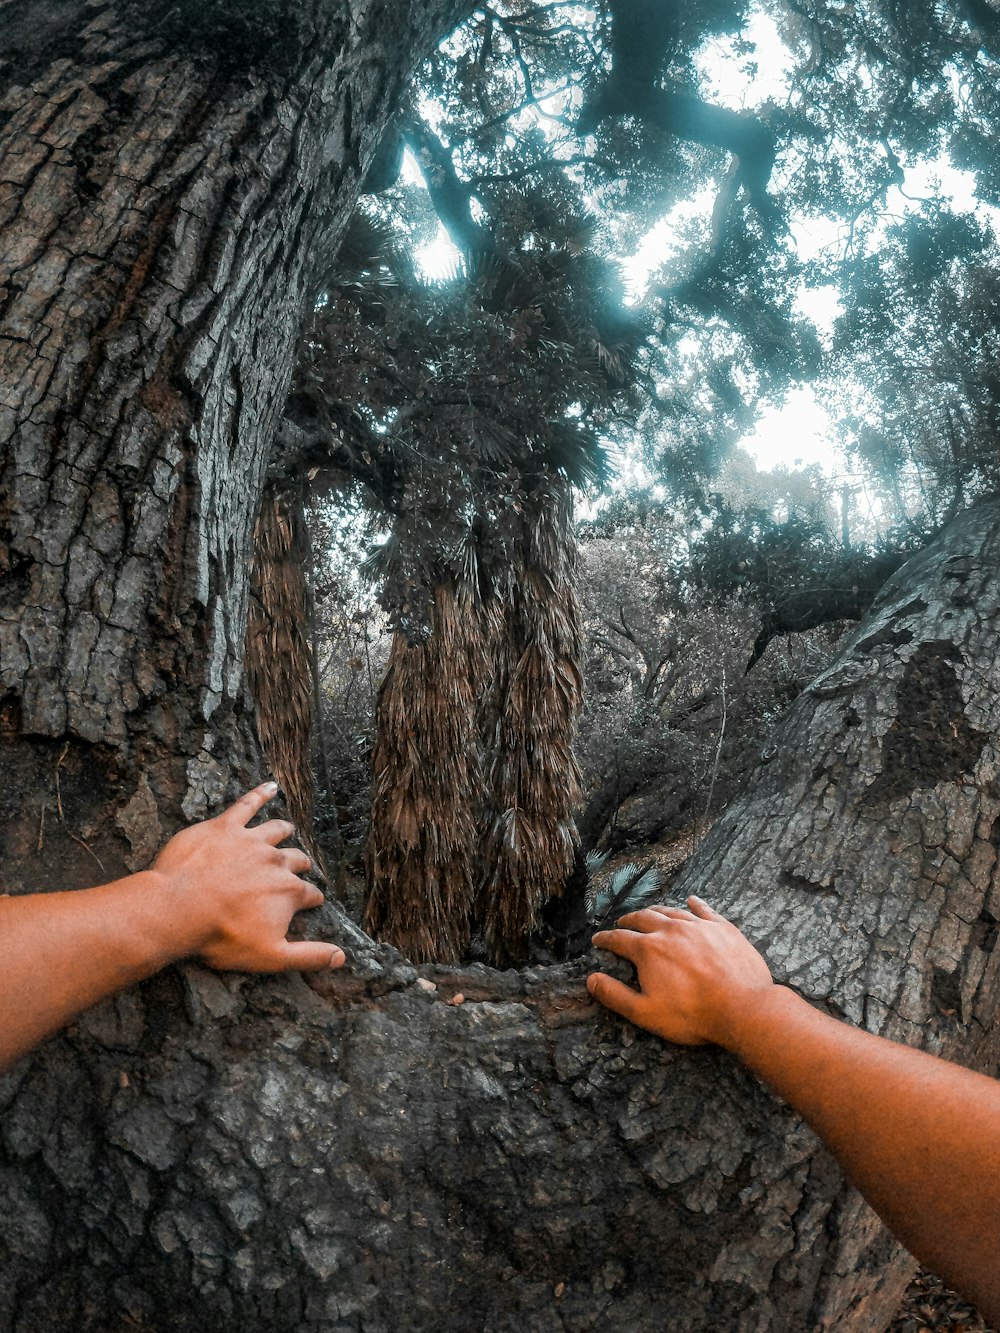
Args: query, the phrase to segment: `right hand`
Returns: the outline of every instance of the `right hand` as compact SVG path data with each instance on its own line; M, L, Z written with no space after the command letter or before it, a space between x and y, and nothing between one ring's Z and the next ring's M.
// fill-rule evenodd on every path
M670 1041L686 1045L713 1043L729 1045L735 1017L754 997L754 992L771 989L774 984L765 960L736 927L699 898L688 898L689 910L665 906L650 907L621 917L617 929L601 931L593 936L593 943L631 961L638 971L639 991L601 972L588 976L588 990L604 1005L642 1027Z
M297 911L318 906L325 900L319 888L299 876L311 868L311 860L302 850L279 846L295 833L293 824L273 819L249 829L246 824L278 793L275 783L266 783L249 792L218 816L183 830L168 841L156 858L149 873L160 883L170 927L178 933L181 956L195 956L216 969L258 972L331 968L342 966L346 957L338 946L319 942L291 942L285 937L292 918Z

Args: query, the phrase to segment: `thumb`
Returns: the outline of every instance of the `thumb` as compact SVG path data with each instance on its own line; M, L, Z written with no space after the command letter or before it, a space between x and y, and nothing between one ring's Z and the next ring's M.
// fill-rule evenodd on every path
M643 1007L644 998L641 993L619 981L603 973L593 973L587 979L587 987L591 995L608 1008L637 1024L642 1025L641 1011Z
M336 945L320 942L284 941L278 956L278 963L282 970L316 971L342 967L346 959L344 951Z

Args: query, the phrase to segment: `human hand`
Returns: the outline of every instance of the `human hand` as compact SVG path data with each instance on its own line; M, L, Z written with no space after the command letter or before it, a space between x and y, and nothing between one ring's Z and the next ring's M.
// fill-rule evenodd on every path
M665 906L650 907L621 917L618 929L600 931L592 937L595 945L630 960L638 970L639 991L600 972L589 975L587 989L603 1004L640 1026L673 1042L686 1045L713 1043L729 1046L734 1019L752 998L752 993L770 989L774 984L765 960L736 927L697 897L689 897L689 910Z
M299 876L313 864L303 850L279 846L295 833L292 823L271 819L251 829L245 826L278 791L273 781L248 792L219 816L178 832L160 851L149 873L158 881L167 928L174 932L175 956L195 956L216 969L265 972L341 967L346 956L337 946L319 942L291 942L285 936L295 912L322 904L322 891Z

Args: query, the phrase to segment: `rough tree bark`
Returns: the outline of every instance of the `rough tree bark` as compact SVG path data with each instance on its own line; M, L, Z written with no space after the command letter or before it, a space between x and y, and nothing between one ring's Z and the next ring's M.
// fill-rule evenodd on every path
M145 859L165 829L212 809L255 764L255 745L242 674L249 544L270 445L286 394L304 309L355 203L361 179L415 64L468 7L464 0L398 6L383 0L274 0L250 7L233 0L192 0L151 10L127 0L3 0L0 18L6 48L0 56L0 442L0 693L8 723L4 765L17 791L7 793L2 855L11 886L39 888Z
M719 1052L672 1050L592 1008L581 985L582 965L518 972L414 967L365 938L331 905L313 927L349 945L349 969L321 980L254 979L176 968L91 1013L0 1080L0 1327L14 1331L219 1330L662 1330L751 1333L878 1329L889 1319L910 1268L797 1120ZM248 536L312 259L347 207L402 72L462 6L320 3L289 6L303 27L209 52L214 5L165 7L173 32L142 31L144 6L6 2L0 18L9 46L0 155L6 273L3 295L0 658L0 866L13 891L84 883L145 859L177 818L213 809L254 754L240 679ZM837 663L790 711L780 749L705 842L681 889L700 889L762 944L779 974L848 1019L993 1071L995 1050L1000 589L1000 506L971 511L891 581Z

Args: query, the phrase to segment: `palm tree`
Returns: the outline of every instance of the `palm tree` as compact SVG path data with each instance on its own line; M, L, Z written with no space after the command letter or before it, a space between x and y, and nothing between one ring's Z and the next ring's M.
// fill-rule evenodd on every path
M245 656L249 685L255 701L258 734L271 772L283 790L289 816L296 825L298 837L322 870L323 855L313 839L314 779L309 760L314 698L309 603L305 578L306 532L300 500L271 487L265 492L255 526Z
M456 960L469 948L475 867L478 863L478 807L481 779L476 690L484 670L481 618L475 607L457 593L454 580L444 580L434 587L431 631L424 642L411 643L401 631L396 633L376 708L371 829L367 855L369 886L364 925L375 936L391 943L415 961Z
M522 958L528 937L540 925L540 911L546 900L560 895L574 867L579 841L573 814L580 797L580 775L572 747L582 695L580 618L575 581L576 552L571 487L559 478L540 482L532 494L532 512L526 515L518 559L511 569L500 636L496 639L493 684L481 713L485 777L484 824L476 910L491 955L498 963Z

